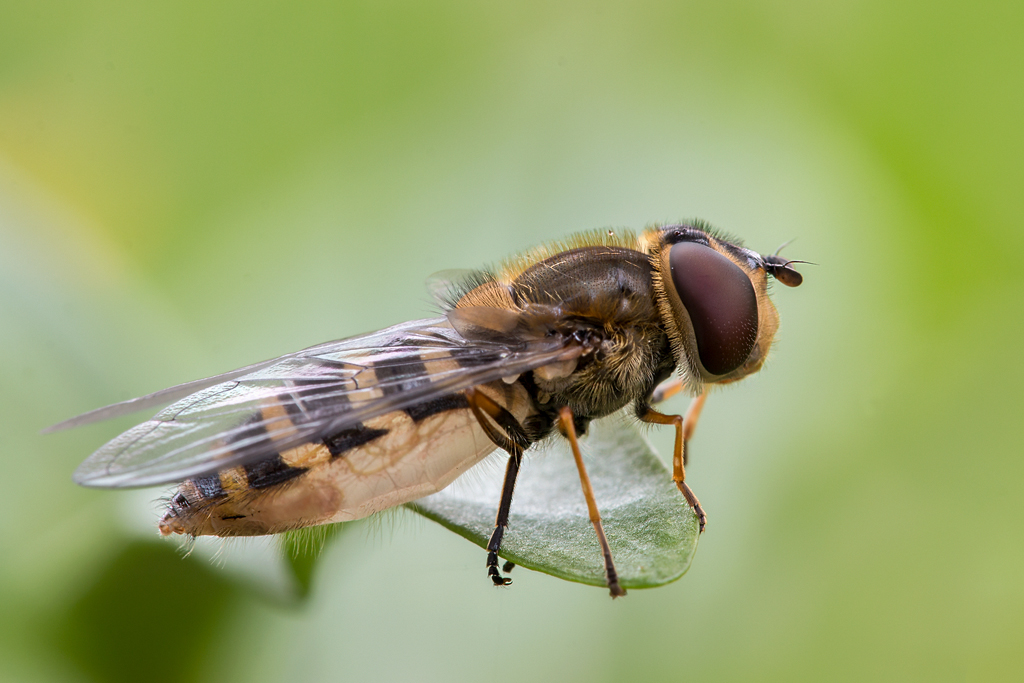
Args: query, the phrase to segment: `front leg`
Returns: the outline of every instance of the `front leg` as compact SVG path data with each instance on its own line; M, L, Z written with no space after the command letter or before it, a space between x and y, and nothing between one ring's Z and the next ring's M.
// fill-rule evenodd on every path
M685 481L685 465L688 459L688 442L694 431L706 398L706 392L694 398L685 417L678 415L666 415L655 410L649 405L640 403L637 407L637 415L641 421L651 424L674 425L676 429L676 437L673 458L673 480L698 518L701 534L705 529L707 517L698 499Z

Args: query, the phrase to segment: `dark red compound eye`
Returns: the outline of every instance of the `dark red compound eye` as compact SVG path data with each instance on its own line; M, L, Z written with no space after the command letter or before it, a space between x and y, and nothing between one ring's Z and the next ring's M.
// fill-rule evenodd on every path
M669 254L672 281L681 302L689 315L693 327L699 358L705 369L713 375L724 375L736 369L748 358L757 338L758 322L757 300L751 281L742 269L725 256L705 245L689 242L673 244Z

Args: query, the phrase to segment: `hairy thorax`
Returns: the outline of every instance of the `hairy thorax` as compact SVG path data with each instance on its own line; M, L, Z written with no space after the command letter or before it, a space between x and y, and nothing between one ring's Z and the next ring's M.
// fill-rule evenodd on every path
M552 413L567 405L584 425L588 420L605 416L648 396L656 384L670 374L675 365L670 343L661 323L660 314L654 302L651 265L646 254L632 249L608 246L580 247L555 255L509 278L506 285L510 299L520 306L533 304L557 305L567 325L592 342L592 347L578 359L537 369L523 381L541 411Z

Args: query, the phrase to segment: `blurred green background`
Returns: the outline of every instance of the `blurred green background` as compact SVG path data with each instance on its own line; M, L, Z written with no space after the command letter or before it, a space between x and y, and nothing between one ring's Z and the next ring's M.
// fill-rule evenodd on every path
M598 2L48 3L0 3L0 408L0 681L454 680L1019 680L1024 662L1021 414L1024 209L1024 4L1005 2ZM711 397L696 437L689 479L711 516L690 572L677 583L612 602L605 592L520 570L511 589L494 590L484 576L482 550L407 512L346 529L317 565L310 600L297 606L282 599L274 548L256 543L207 548L186 558L154 532L158 491L106 492L74 487L73 467L131 419L43 437L39 429L84 410L313 344L432 314L422 280L439 269L478 266L545 240L596 227L630 227L694 216L704 217L765 253L796 236L786 255L816 262L800 289L775 288L783 325L772 358L760 375ZM664 455L671 442L665 431L654 436Z

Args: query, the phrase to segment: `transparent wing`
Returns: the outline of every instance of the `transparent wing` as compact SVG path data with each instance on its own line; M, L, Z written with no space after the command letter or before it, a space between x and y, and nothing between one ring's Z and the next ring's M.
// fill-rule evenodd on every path
M464 293L484 282L493 279L487 271L466 269L449 269L436 272L429 276L426 281L426 287L433 300L444 309L453 308Z
M243 367L235 370L213 376L184 383L143 396L108 405L76 416L41 430L45 434L65 430L154 408L174 402L205 389L286 361L290 359L312 356L323 353L372 350L374 342L386 343L406 330L434 322L443 323L443 318L432 321L426 320L404 323L378 332L320 344L303 350Z
M256 371L284 359L284 357L244 367L230 372L181 384L140 397L131 399L92 410L43 429L41 433L46 434L69 429L165 405L195 393L201 390Z
M327 343L230 373L176 387L135 400L142 403L161 397L178 397L182 391L196 391L104 445L77 468L75 482L94 487L138 487L177 482L230 467L252 463L301 444L322 440L377 416L452 394L466 388L581 355L582 348L571 335L558 332L553 325L559 312L541 306L526 314L498 309L474 308L450 312L448 318L414 321L363 336ZM130 401L86 414L109 416L139 405Z

